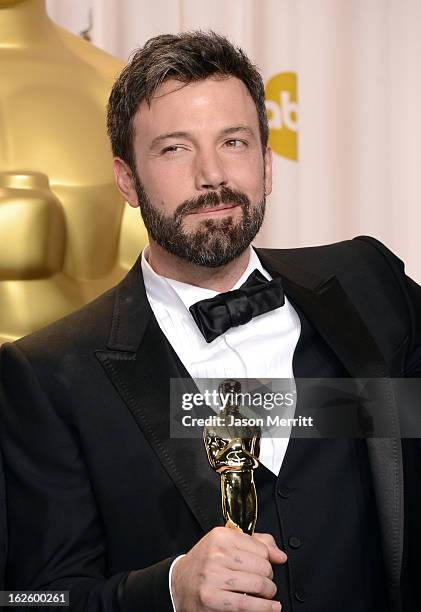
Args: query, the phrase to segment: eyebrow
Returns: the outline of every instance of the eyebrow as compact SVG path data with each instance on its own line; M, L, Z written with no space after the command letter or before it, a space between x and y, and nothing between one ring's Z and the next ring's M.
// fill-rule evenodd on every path
M150 146L150 150L154 148L165 140L177 138L185 138L190 140L194 140L193 136L189 132L183 131L175 131L162 134L154 138ZM221 136L230 135L241 133L247 134L252 137L254 137L254 133L249 127L241 125L228 127L222 130L220 134Z
M239 133L244 133L254 137L254 134L252 130L248 127L247 126L239 125L240 126L235 126L227 128L221 133L224 135L229 135Z

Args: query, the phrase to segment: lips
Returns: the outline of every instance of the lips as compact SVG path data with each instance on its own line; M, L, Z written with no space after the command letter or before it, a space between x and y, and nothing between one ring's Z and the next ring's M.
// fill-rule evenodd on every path
M238 204L221 204L221 205L205 208L194 211L193 211L189 214L211 214L233 209L240 205Z

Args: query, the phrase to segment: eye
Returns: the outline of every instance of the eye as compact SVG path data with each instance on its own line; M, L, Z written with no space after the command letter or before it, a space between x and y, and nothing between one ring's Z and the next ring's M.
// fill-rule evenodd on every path
M246 141L238 139L232 139L225 141L225 145L229 148L237 149L244 148L246 147L248 143Z
M180 145L171 145L166 147L160 152L163 154L172 154L177 153L180 151L186 150L186 148Z

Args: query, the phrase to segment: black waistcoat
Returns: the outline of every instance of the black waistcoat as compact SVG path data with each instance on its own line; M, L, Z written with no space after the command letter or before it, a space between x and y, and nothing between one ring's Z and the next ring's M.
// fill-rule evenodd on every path
M283 612L368 612L388 610L385 592L384 573L375 503L365 441L348 439L291 439L278 478L262 465L255 471L259 509L256 531L272 533L280 546L288 555L288 564L274 567L274 579L278 587L277 599L283 603ZM301 312L296 308L301 320L301 336L294 355L293 366L295 378L328 377L348 377L347 373L335 355Z

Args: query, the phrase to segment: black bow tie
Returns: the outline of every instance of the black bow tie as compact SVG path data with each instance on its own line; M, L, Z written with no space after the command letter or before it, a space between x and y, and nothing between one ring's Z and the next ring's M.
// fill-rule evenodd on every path
M211 342L231 328L247 323L253 318L282 306L285 300L280 277L269 282L258 270L254 270L245 283L239 289L219 294L212 298L199 301L192 305L189 309L196 323L207 342Z

